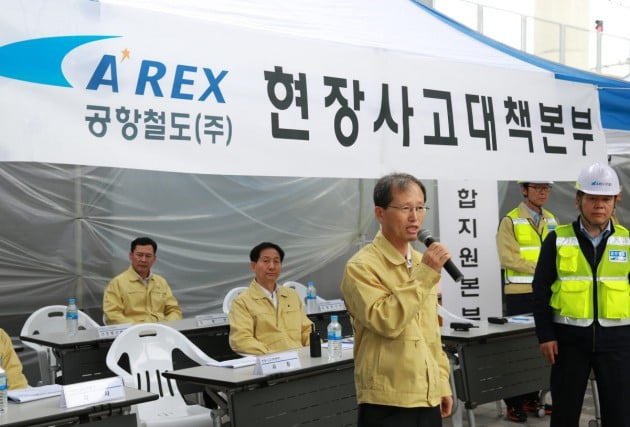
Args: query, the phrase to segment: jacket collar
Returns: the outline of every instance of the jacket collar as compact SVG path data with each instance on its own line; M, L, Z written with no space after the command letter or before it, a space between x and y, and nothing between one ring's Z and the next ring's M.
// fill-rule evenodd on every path
M250 284L250 289L252 293L252 298L256 299L268 298L267 297L260 284L253 278ZM285 287L278 284L276 284L276 294L278 298L283 297L287 297L289 293L288 288Z
M519 206L518 207L519 217L524 218L532 218L530 211L525 202L520 202ZM541 218L552 218L553 216L550 212L543 207L541 209Z
M373 244L381 251L388 262L394 265L406 265L406 258L401 254L397 250L384 236L380 230L379 230L373 240ZM412 253L412 260L413 258L413 251ZM411 251L411 248L408 249Z
M147 286L153 279L153 272L150 272L149 275L146 280L141 279L137 272L135 271L131 265L130 265L127 270L127 274L130 281L137 281L138 283L145 284L146 282Z

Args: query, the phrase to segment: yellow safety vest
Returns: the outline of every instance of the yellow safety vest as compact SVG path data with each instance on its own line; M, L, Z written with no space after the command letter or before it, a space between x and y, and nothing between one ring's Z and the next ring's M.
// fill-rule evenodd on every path
M595 315L594 308L594 298L593 273L590 265L581 250L572 225L564 225L556 228L556 248L557 252L556 263L558 277L551 287L552 293L550 304L554 312L554 322L584 327L592 324ZM630 324L630 286L628 279L630 264L628 257L630 249L630 239L628 230L624 226L617 225L614 232L607 240L605 251L598 266L596 279L596 289L598 321L602 326L617 326Z
M539 235L537 230L533 227L528 218L523 218L519 216L519 208L517 207L507 214L512 220L515 238L520 247L520 257L528 261L537 262L539 256L542 243L550 231L553 231L557 225L555 218L549 211L542 209L542 215L541 220L545 219L545 225L542 230L542 235ZM533 280L533 274L520 272L506 268L505 271L505 284L531 284Z

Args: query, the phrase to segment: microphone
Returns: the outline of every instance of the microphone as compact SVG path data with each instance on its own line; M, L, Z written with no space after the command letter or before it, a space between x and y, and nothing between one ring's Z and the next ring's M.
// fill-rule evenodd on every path
M443 267L455 282L460 282L464 277L457 267L450 258L446 262ZM428 247L436 241L431 235L430 231L426 229L421 229L418 233L417 237L419 241L423 242L426 247Z

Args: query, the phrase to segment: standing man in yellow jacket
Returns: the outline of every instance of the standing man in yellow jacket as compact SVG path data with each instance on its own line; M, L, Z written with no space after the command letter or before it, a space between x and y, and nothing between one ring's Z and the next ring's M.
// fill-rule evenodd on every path
M611 218L619 188L617 174L607 165L596 163L581 171L576 183L576 205L580 216L571 224L560 226L550 234L543 244L533 283L534 290L536 331L542 354L552 366L550 381L553 406L550 427L578 427L585 391L591 370L596 374L602 426L630 427L630 406L628 400L630 385L630 234L624 226L612 224Z
M182 318L182 311L166 280L162 276L152 273L151 269L157 258L157 243L149 237L139 237L132 241L129 256L131 264L128 269L111 280L104 291L103 302L103 308L106 324L136 323L145 322L157 322L165 320L177 320Z
M294 289L278 285L277 281L281 273L284 252L276 243L262 242L254 247L250 252L250 267L255 275L248 289L242 292L232 303L229 310L230 333L229 340L231 348L236 352L256 355L283 351L308 345L312 322L306 316L300 297Z
M524 200L515 208L502 218L496 237L496 241L499 257L504 273L504 287L505 315L510 316L533 312L533 305L532 282L542 243L550 231L554 230L557 225L554 215L543 207L549 199L553 181L519 181L520 190ZM541 407L540 394L537 390L523 395L513 396L505 399L508 419L515 422L525 422L529 411L537 412ZM547 413L552 409L547 405Z
M438 242L431 244L423 254L413 249L410 243L416 240L427 212L425 186L416 178L407 174L390 174L379 179L374 189L374 213L381 226L373 241L358 252L347 262L342 280L341 289L346 306L351 316L354 333L355 384L358 403L358 427L409 427L413 426L432 427L442 426L442 418L451 414L453 402L449 381L449 363L442 349L437 310L437 285L442 267L451 256L446 248Z

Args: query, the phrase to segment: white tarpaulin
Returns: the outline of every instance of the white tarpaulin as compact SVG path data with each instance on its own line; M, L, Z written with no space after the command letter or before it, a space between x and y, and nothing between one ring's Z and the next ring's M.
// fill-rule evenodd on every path
M596 159L605 159L606 152L596 92L593 86L555 80L548 73L443 58L438 59L413 52L347 43L291 34L211 21L212 7L194 17L95 2L80 2L81 7L65 8L64 20L54 19L58 9L40 7L35 26L14 26L24 20L24 4L6 9L0 18L0 82L2 89L0 161L27 161L231 175L376 178L391 170L405 170L424 178L528 179L573 179L580 168ZM410 12L419 9L410 3Z

